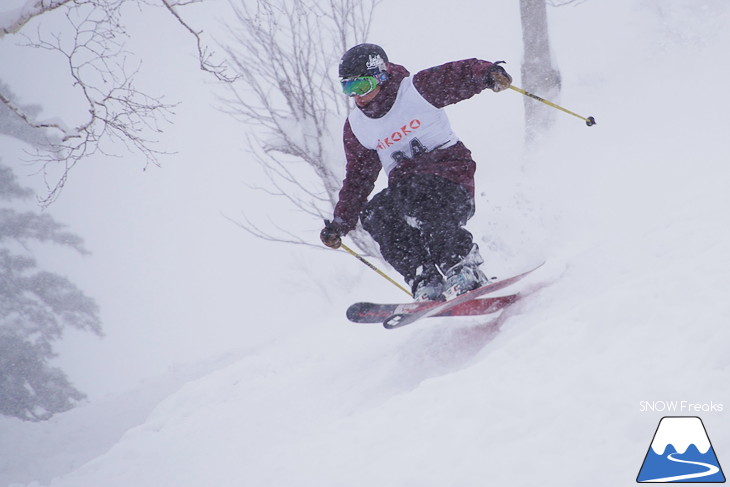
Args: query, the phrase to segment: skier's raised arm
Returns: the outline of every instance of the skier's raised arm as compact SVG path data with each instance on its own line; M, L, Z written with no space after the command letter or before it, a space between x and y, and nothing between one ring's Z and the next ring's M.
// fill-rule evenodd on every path
M413 83L420 94L430 103L439 108L465 100L486 89L490 89L496 92L506 90L511 85L512 79L500 64L477 59L466 59L464 60L451 62L423 70L413 75Z

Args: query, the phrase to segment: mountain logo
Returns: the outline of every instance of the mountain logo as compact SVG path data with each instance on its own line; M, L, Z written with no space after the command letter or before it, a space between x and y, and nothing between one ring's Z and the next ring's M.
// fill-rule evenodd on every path
M671 482L714 483L724 483L726 480L702 421L699 417L667 417L661 418L636 480L639 483L667 483Z

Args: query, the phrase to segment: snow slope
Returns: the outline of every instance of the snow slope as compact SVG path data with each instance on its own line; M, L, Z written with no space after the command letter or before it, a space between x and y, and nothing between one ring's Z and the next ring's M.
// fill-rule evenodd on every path
M506 276L544 258L548 263L522 286L534 291L498 319L478 318L436 319L394 331L345 323L344 308L354 300L396 300L400 294L346 255L301 251L309 261L301 279L327 283L328 293L304 312L282 307L250 321L284 331L274 339L200 374L149 407L147 417L127 420L128 430L97 448L97 456L79 467L40 471L35 483L23 472L21 485L62 487L253 486L434 486L529 485L609 486L633 484L662 412L640 412L640 401L685 400L693 404L718 403L730 408L729 302L727 292L730 275L730 170L726 149L728 101L722 94L730 68L727 54L729 12L723 1L621 2L592 1L551 11L554 46L563 76L563 105L597 119L598 125L590 129L577 119L560 114L556 127L539 148L520 154L520 100L515 93L486 94L450 111L455 128L480 161L478 215L469 223L485 252L490 274ZM428 22L415 22L402 33L404 38L423 36L426 47L411 58L387 23L416 7L410 0L389 9L375 30L394 45L395 57L418 69L434 62L480 54L468 32L446 44L428 36ZM501 10L468 1L464 23L477 25L489 11L488 25L511 40L512 72L518 72L514 7ZM701 415L721 464L730 454L730 433L726 411L675 411L677 415ZM83 413L91 404L76 411L71 426L84 427ZM422 7L418 18L429 19L437 7ZM119 411L131 404L130 396L119 395ZM89 438L65 446L81 450Z

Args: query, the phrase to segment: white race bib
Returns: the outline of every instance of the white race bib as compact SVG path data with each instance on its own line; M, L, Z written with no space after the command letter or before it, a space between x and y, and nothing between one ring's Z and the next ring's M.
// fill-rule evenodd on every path
M445 111L432 105L415 89L411 76L405 78L401 82L394 105L382 118L370 118L357 108L348 116L353 133L363 146L377 152L386 175L403 160L412 159L421 154L438 149L449 147L457 143L458 139L452 130Z

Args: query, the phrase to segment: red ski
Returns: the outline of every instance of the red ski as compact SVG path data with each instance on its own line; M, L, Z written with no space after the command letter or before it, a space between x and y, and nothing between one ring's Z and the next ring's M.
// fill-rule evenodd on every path
M535 270L543 265L543 263L532 269L513 277L493 282L444 302L439 302L434 306L414 312L396 312L383 321L383 326L388 329L398 328L412 323L423 318L437 316L459 306L472 301L487 294L504 288L520 280Z
M385 304L362 302L356 303L350 306L347 311L347 318L351 321L357 323L381 323L395 314L402 314L415 313L430 309L445 303L437 301L432 302L393 304ZM504 296L483 298L467 301L445 310L435 316L471 316L488 314L496 312L513 303L520 297L517 293Z

